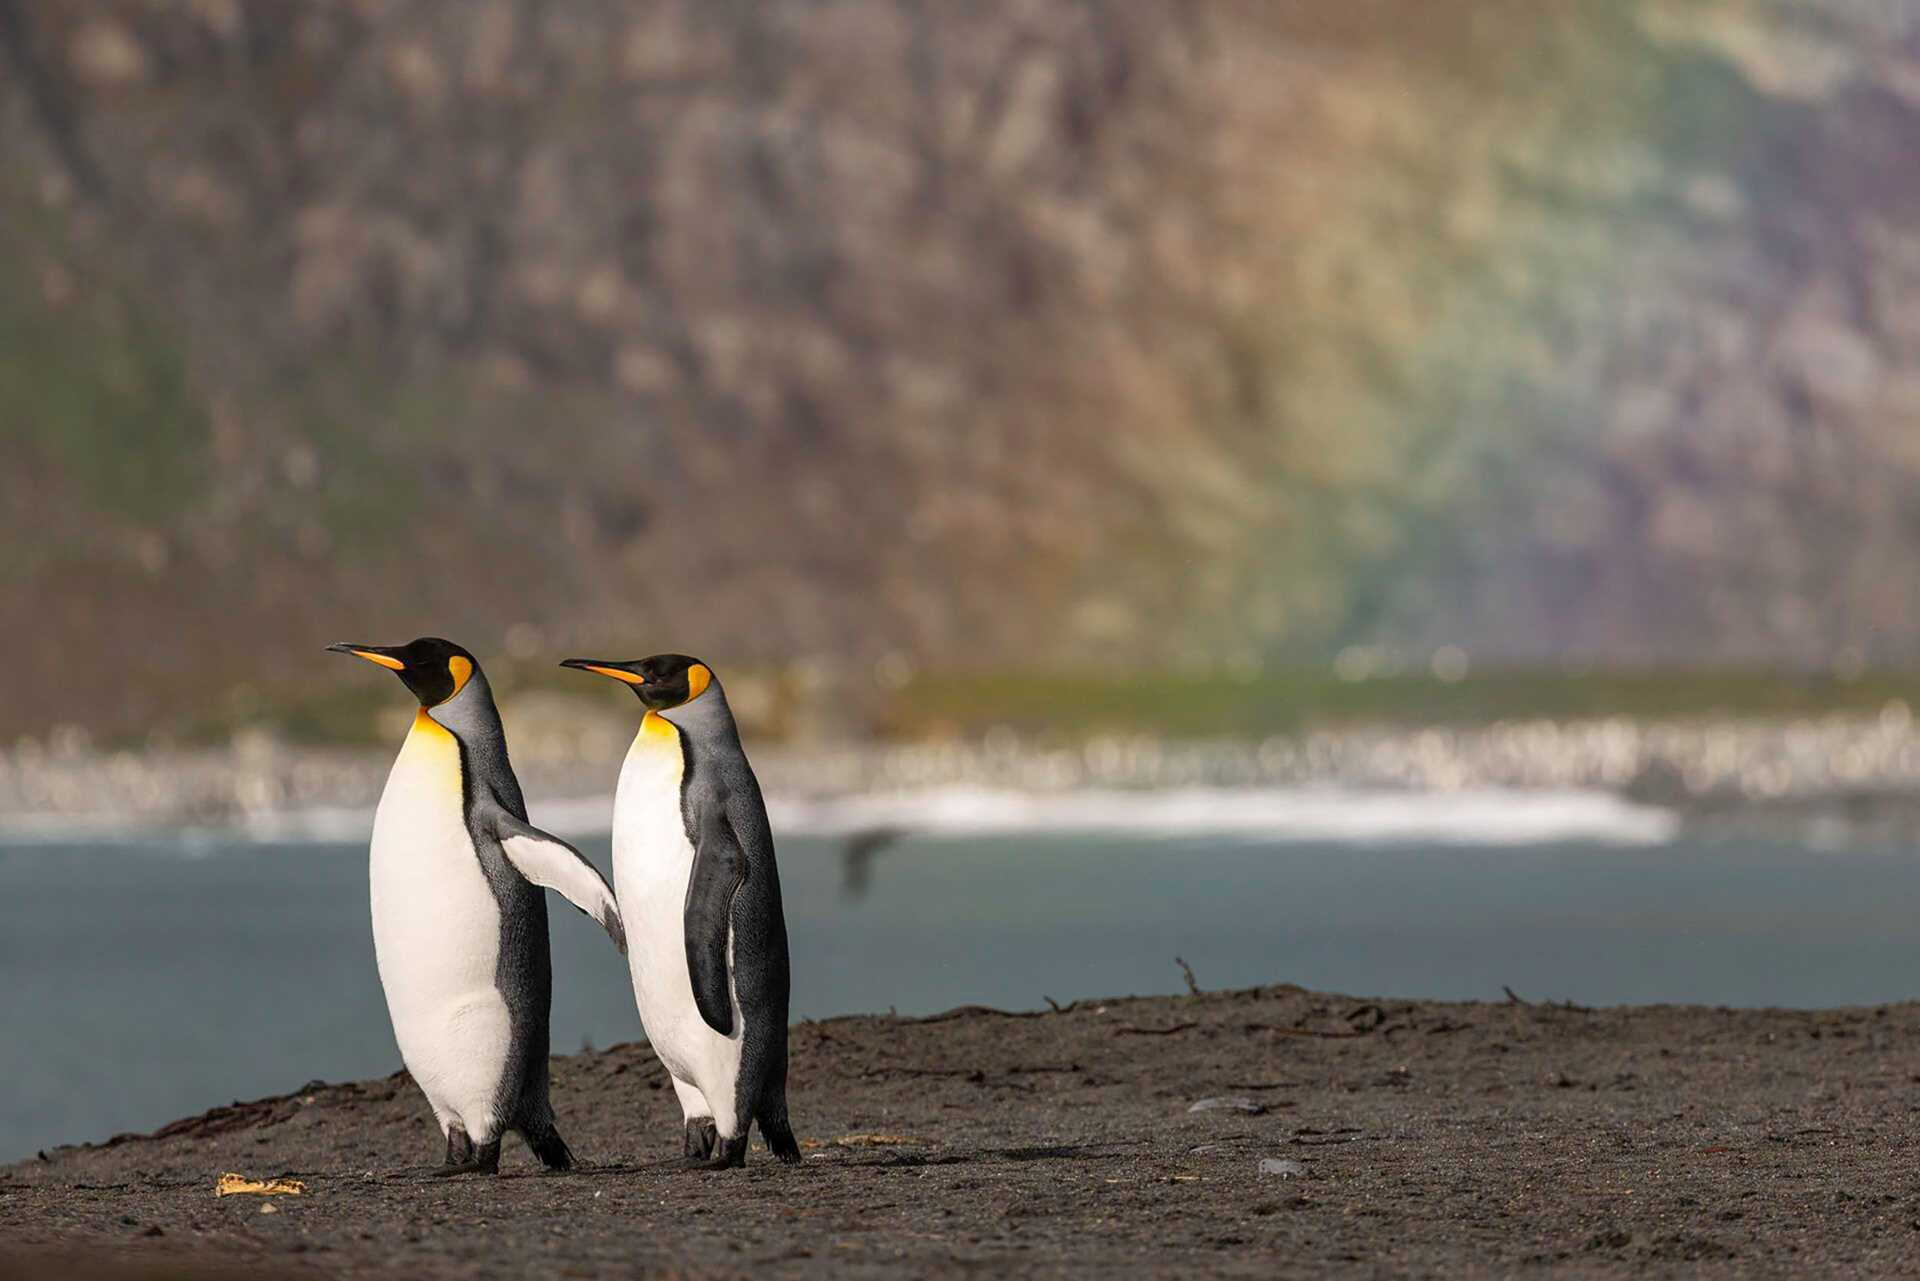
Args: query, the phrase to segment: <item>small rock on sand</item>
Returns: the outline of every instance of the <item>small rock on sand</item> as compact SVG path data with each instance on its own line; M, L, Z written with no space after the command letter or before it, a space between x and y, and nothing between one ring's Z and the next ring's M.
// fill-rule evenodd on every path
M1267 1110L1265 1106L1250 1098L1239 1096L1219 1096L1202 1099L1192 1104L1187 1111L1191 1114L1218 1111L1228 1111L1251 1115L1263 1115Z

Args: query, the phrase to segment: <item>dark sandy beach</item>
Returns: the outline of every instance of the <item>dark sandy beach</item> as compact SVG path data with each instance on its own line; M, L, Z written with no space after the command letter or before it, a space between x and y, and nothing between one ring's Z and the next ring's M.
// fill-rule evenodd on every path
M858 1016L796 1026L791 1100L807 1163L781 1168L756 1146L745 1172L681 1172L677 1109L651 1052L637 1044L555 1060L555 1103L583 1169L546 1176L512 1139L499 1177L444 1181L421 1176L440 1146L426 1106L405 1077L304 1089L177 1122L154 1135L56 1151L0 1171L0 1232L8 1275L251 1275L399 1277L1061 1275L1911 1275L1920 1270L1920 1174L1910 1149L1920 1091L1920 1004L1804 1012L1657 1007L1590 1010L1538 1003L1448 1004L1331 996L1283 986L1174 998L1081 1001L1060 1012L1012 1016L973 1007L922 1020ZM304 1179L302 1196L213 1196L224 1171Z

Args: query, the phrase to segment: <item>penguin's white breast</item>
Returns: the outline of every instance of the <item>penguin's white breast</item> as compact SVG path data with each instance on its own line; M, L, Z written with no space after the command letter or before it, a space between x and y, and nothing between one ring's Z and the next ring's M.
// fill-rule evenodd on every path
M422 714L395 764L376 814L371 845L370 889L377 964L403 1058L429 1095L485 1092L486 1081L465 1081L481 1063L496 1079L510 1041L510 1019L495 980L500 941L500 912L463 819L459 751L451 734Z
M740 1025L731 1039L715 1033L700 1016L693 994L686 953L685 904L695 851L686 831L681 802L683 759L678 734L669 727L643 727L624 763L616 797L613 851L615 893L628 933L630 966L637 1003L648 1040L673 1075L689 1081L730 1079L737 1070Z

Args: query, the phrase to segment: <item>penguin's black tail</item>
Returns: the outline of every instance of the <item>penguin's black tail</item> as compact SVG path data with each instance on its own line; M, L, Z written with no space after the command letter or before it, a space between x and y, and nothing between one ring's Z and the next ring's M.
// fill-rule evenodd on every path
M771 1153L783 1163L791 1165L801 1163L802 1157L788 1120L784 1097L778 1097L771 1106L763 1109L757 1118L763 1136Z
M534 1155L549 1169L559 1171L570 1170L575 1164L573 1155L550 1119L536 1125L529 1125L523 1129L523 1134Z

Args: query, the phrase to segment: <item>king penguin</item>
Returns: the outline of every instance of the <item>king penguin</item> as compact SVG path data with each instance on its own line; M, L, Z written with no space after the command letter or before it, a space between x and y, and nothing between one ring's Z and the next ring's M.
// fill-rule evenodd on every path
M720 683L708 666L689 656L666 654L630 662L571 659L561 665L602 674L629 685L647 710L618 777L613 834L614 885L632 940L629 962L639 1012L648 1040L670 1073L683 1113L687 1163L712 1169L744 1166L750 1124L757 1121L772 1154L787 1164L802 1159L788 1121L786 1101L789 957L777 867L765 806Z
M614 897L603 876L572 846L530 825L488 682L470 652L441 638L422 638L398 647L340 644L327 647L393 670L421 703L376 810L370 849L371 910L377 966L402 1059L432 1107L447 1144L441 1174L497 1173L502 1133L516 1129L548 1168L570 1169L573 1155L553 1125L548 1070L551 969L544 887L556 890L599 923L624 953L624 930Z

